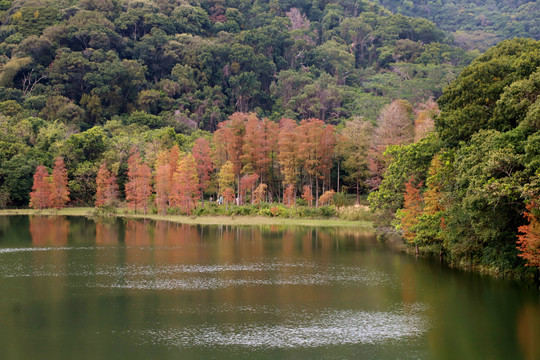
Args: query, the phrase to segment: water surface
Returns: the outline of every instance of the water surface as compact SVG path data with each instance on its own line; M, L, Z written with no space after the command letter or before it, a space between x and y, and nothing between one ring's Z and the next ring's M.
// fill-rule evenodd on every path
M178 359L540 359L540 305L538 293L524 285L448 269L435 260L419 259L403 254L377 242L373 234L349 229L325 229L272 227L189 226L165 222L121 221L100 224L84 218L12 216L0 218L0 359Z

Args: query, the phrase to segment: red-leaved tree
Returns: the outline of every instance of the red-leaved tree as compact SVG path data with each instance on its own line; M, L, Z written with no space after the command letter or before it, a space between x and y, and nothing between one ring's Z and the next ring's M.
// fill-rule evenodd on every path
M95 206L109 206L113 204L118 198L118 186L116 176L112 172L108 170L105 162L100 165L96 179L96 195Z
M199 182L195 160L192 154L187 154L180 162L175 175L171 193L171 206L178 208L184 213L190 215L192 210L196 207L196 202L199 195Z
M171 180L170 171L171 165L169 161L171 152L167 151L163 151L158 154L155 166L155 177L154 186L156 195L155 200L158 211L162 214L166 214L168 205L170 200L171 184Z
M518 243L520 252L519 256L526 260L526 265L540 268L540 210L538 200L531 200L526 208L528 210L523 214L528 221L528 224L519 227Z
M42 209L50 207L50 193L51 195L50 179L48 171L46 167L42 165L38 165L36 169L33 179L34 179L32 190L30 194L30 207L37 209Z
M196 163L198 177L199 183L199 187L201 198L202 204L204 207L204 192L210 185L210 176L213 169L213 164L211 156L211 151L210 144L208 140L204 138L198 138L195 142L192 151L192 153Z
M126 184L126 200L130 209L137 210L142 209L146 214L149 198L152 192L151 184L151 172L149 166L142 162L138 151L134 151L128 160L128 181Z
M55 158L54 167L52 172L51 179L50 206L56 209L60 209L66 206L66 205L69 200L69 196L68 181L67 170L65 166L64 159L60 157Z
M410 243L415 245L417 255L418 253L418 243L415 242L416 234L413 227L419 223L419 217L423 211L424 203L422 195L420 190L422 186L422 182L415 184L415 180L412 176L405 185L404 202L403 209L398 211L397 216L400 220L400 225L404 238Z

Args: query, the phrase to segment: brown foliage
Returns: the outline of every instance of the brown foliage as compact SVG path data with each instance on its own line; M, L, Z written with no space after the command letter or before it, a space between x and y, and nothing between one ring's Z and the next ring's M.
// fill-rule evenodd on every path
M50 206L56 209L60 209L66 206L66 204L69 200L69 194L68 183L67 170L64 161L62 157L56 157L55 160L54 166L51 177L51 187L50 202Z
M126 200L128 203L128 207L134 210L138 210L142 209L146 214L149 198L152 192L151 184L151 172L149 166L142 162L138 151L134 151L128 160L128 181L126 184Z
M111 205L117 200L118 196L118 188L116 176L110 172L107 168L105 161L100 167L96 179L96 195L95 206Z
M530 201L526 208L528 210L524 213L524 217L528 220L528 224L519 227L518 229L519 233L517 242L520 252L519 256L526 260L526 264L529 266L540 267L540 216L538 215L540 210L539 206L538 199Z
M50 196L51 192L50 179L48 171L46 167L42 165L38 165L36 169L34 176L34 180L32 190L30 194L30 207L37 209L42 209L50 207Z

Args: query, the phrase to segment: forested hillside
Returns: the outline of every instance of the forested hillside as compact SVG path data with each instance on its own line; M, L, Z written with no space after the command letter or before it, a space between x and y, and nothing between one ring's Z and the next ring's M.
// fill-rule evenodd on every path
M417 0L379 0L380 4L395 12L410 16L422 17L435 22L441 29L451 32L456 44L466 49L471 49L475 48L484 50L494 45L501 40L519 37L540 39L540 23L538 19L540 15L540 5L538 1L522 0L476 0L472 1L462 0L439 0L435 1Z
M378 226L382 229L394 229L403 235L409 244L423 250L444 254L454 264L484 268L500 273L527 265L538 267L540 263L540 98L540 42L529 39L517 39L502 42L474 61L444 92L439 101L441 113L436 119L436 132L418 142L404 146L394 146L387 149L385 154L390 163L378 190L370 195L371 205L378 215ZM519 250L516 245L519 236Z
M213 131L234 112L252 112L276 122L284 117L296 120L315 118L336 126L345 120L361 117L374 122L382 107L395 99L405 99L413 104L441 95L442 89L478 54L453 46L451 38L426 19L393 15L384 8L366 1L299 2L295 3L228 1L209 2L89 0L71 1L21 0L1 2L0 55L0 107L2 130L0 137L0 186L4 205L27 205L34 169L41 163L51 167L55 156L65 156L74 200L81 203L92 203L95 191L88 181L95 178L102 160L108 160L124 183L126 176L126 160L133 145L146 154L177 144L187 152L202 130ZM412 107L408 104L406 112L412 118Z

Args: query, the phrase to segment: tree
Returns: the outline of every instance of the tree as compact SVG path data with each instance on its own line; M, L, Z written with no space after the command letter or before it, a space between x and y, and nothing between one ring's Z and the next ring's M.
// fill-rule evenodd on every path
M526 261L526 265L540 268L540 215L539 217L540 210L538 200L534 199L529 202L526 207L527 211L524 212L524 216L527 220L528 224L520 226L518 229L519 233L517 242L520 253L518 255Z
M267 185L262 183L260 183L253 193L253 202L254 204L258 204L263 201L264 201L266 193Z
M240 182L240 200L239 198L240 203L241 203L245 202L247 198L247 194L248 190L253 194L255 187L256 182L259 180L259 175L255 174L250 174L252 175L247 175L243 176ZM253 204L253 197L252 195L251 201Z
M281 172L283 175L285 184L295 186L298 180L299 172L299 144L297 132L297 124L293 119L282 118L279 125L278 144L278 159L280 166Z
M369 183L373 189L377 189L381 183L383 174L387 167L387 162L384 157L384 153L387 147L391 145L402 145L411 143L414 138L414 129L412 119L412 107L407 101L401 100L395 100L390 104L385 106L381 111L377 121L377 127L374 133L369 151L368 163L371 174L371 178Z
M198 138L195 142L192 151L193 156L196 162L198 176L199 182L199 186L201 197L202 204L204 207L204 192L210 185L210 175L213 170L213 163L211 157L211 151L210 144L208 140L204 138Z
M299 138L299 157L303 168L310 178L310 184L315 179L316 206L318 206L319 183L319 179L323 179L323 190L331 168L332 162L333 151L335 144L335 135L333 126L324 124L321 120L315 119L308 119L301 122L298 128Z
M170 201L171 185L172 185L171 178L171 172L170 170L171 166L169 162L172 153L168 151L164 151L159 153L156 161L155 170L155 176L154 187L156 195L155 200L158 211L162 214L166 214L168 205Z
M172 185L171 198L171 206L179 209L184 213L190 215L192 210L196 207L196 201L199 195L199 181L197 171L196 162L192 154L188 154L184 158L180 160L177 170L174 177L174 181Z
M50 179L48 171L46 167L42 165L38 165L36 169L34 176L34 181L30 195L30 207L41 210L42 209L50 207L50 198L51 192Z
M228 187L223 190L223 198L225 202L226 206L226 210L228 211L228 204L234 202L235 196L234 190L232 188Z
M438 101L442 113L436 120L436 127L443 141L449 146L454 147L458 145L460 141L467 141L478 131L484 129L492 129L500 131L508 131L520 123L530 105L530 101L524 94L518 97L516 111L506 112L511 102L507 101L501 101L505 92L510 91L510 85L528 78L536 71L540 58L540 42L530 39L514 39L501 42L473 61L445 91ZM499 112L499 106L503 107L503 111Z
M333 198L335 194L335 191L333 190L328 190L323 193L319 199L319 204L325 206L323 205L328 205L332 203L333 202Z
M419 105L419 107L416 111L416 117L414 121L414 141L416 142L425 137L434 130L434 117L440 114L440 112L437 103L431 98Z
M117 200L118 196L118 186L116 176L111 172L107 168L107 164L103 162L100 167L96 179L96 188L97 186L96 195L95 206L110 206Z
M229 161L227 161L221 168L219 173L218 176L218 181L220 189L220 192L224 191L227 188L231 188L234 184L235 179L234 168L233 164Z
M422 213L423 207L423 199L420 190L422 183L415 184L415 180L412 176L405 185L404 204L404 208L397 212L397 217L400 221L400 225L399 227L402 232L404 239L411 244L414 243L416 247L416 252L418 255L418 243L415 242L416 232L414 228L419 222L419 217Z
M146 214L149 198L152 192L151 184L151 172L149 166L142 162L138 151L134 150L128 161L128 181L125 186L126 196L126 200L128 203L128 207L136 211L142 209L145 214Z
M285 190L283 196L283 203L288 206L291 206L295 204L295 188L293 185L289 185Z
M69 200L68 178L67 174L67 170L64 163L64 159L60 157L55 158L54 166L51 177L51 181L50 206L56 209L60 209L66 206L66 204Z
M308 205L309 206L311 207L313 202L314 197L313 196L311 187L306 185L303 189L302 198Z
M360 185L368 178L369 170L367 158L369 146L372 134L373 128L370 122L359 119L354 119L347 122L341 133L341 137L338 146L337 152L341 153L344 158L343 166L347 173L347 180L356 187L356 204L359 204Z

